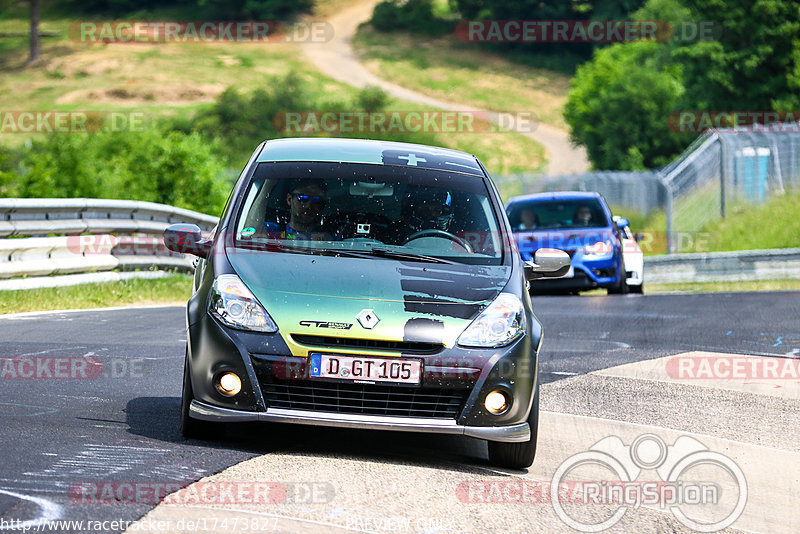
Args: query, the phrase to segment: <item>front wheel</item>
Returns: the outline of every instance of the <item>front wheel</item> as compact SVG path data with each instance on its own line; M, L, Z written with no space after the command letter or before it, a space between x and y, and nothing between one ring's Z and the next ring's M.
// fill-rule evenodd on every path
M628 286L629 288L630 293L642 294L644 293L644 289L643 282L642 284L636 285L632 285Z
M629 294L629 287L627 283L627 274L625 268L624 262L622 259L620 262L620 280L616 286L612 288L608 288L607 293L610 294Z
M523 469L531 466L535 458L537 444L539 409L539 386L537 381L534 399L531 408L529 416L527 421L530 427L530 440L523 442L498 442L488 441L489 460L492 465L499 467L514 469Z

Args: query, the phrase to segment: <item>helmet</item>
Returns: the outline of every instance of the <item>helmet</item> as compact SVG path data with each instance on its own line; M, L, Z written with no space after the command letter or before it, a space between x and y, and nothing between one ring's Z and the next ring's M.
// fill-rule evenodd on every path
M411 186L404 195L402 207L403 214L411 230L416 232L429 229L448 230L453 219L452 204L452 196L449 191L439 188L423 186Z

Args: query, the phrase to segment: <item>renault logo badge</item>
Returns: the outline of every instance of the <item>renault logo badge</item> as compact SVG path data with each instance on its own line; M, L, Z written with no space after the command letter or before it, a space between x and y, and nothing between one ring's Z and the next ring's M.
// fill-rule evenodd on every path
M363 328L368 329L372 329L380 320L372 309L364 309L357 315L357 319Z

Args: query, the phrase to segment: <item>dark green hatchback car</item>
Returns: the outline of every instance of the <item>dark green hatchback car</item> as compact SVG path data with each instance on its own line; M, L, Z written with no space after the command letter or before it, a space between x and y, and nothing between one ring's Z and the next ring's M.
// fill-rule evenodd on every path
M258 421L467 435L488 440L491 461L500 467L529 467L535 456L538 409L537 359L543 330L532 311L527 286L530 279L565 274L570 259L561 251L541 249L532 263L524 263L518 254L500 197L482 164L472 155L423 145L348 139L280 139L259 145L235 186L212 238L204 239L195 225L173 225L165 231L165 243L173 250L202 257L195 274L195 291L187 306L188 338L183 388L182 431L188 437L207 435L216 422Z

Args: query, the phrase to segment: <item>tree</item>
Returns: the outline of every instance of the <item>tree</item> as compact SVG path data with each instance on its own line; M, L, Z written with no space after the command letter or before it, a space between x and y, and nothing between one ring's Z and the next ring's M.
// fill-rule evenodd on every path
M684 0L685 4L692 12L696 20L711 20L719 25L719 36L713 40L701 41L680 47L675 51L675 60L683 64L688 100L703 109L716 111L731 110L747 110L768 111L797 100L797 93L800 82L800 4L795 0Z
M571 129L572 139L586 147L591 161L597 169L633 170L664 165L683 148L687 140L668 128L667 117L671 111L678 109L684 91L678 67L665 62L658 49L662 43L650 42L634 42L612 45L596 52L593 59L580 67L572 83L565 109L565 117Z
M32 64L37 61L40 55L40 41L39 30L40 8L40 0L30 0L30 49L29 58L27 62L28 65Z

